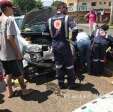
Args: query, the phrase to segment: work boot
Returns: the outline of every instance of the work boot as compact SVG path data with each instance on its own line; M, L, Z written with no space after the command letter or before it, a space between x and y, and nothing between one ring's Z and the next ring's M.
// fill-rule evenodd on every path
M68 89L75 89L76 88L76 84L75 83L71 83L69 84L68 85Z
M60 82L62 81L58 82L59 88L61 89L65 89L65 86L64 81Z
M74 70L75 69L67 69L67 73L68 77L67 79L68 83L68 89L72 89L71 88L73 89L75 85L75 79L76 81L75 75L76 77Z

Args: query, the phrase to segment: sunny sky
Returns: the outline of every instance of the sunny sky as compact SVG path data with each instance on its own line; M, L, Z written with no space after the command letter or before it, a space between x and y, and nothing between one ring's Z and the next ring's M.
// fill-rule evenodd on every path
M42 0L42 1L45 7L46 6L50 6L53 2L54 1L56 0ZM62 0L57 0L60 1L64 1Z
M45 7L46 6L50 6L52 4L53 0L42 0L42 1Z

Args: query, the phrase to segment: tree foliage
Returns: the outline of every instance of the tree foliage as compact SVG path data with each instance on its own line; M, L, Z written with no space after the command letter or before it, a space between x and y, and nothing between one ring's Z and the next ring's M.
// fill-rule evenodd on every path
M33 9L34 8L41 8L43 6L41 0L35 1L37 0L13 0L14 5L20 8L23 12L27 12Z
M42 8L43 6L43 4L41 0L37 0L36 2L36 6L39 8Z
M54 1L52 5L52 6L57 7L58 4L62 2L60 1Z

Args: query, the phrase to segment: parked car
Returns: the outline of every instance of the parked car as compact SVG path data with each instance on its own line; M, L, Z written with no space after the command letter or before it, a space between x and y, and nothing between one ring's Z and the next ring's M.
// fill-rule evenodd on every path
M51 46L51 37L45 33L44 32L48 18L52 16L55 12L55 9L49 8L45 8L43 9L36 9L32 11L25 15L25 16L22 23L21 29L22 33L22 36L28 40L32 42L31 43L27 48L25 51L24 59L27 61L28 65L25 69L25 71L27 75L26 77L28 77L30 74L32 79L33 77L37 77L37 75L44 74L50 72L54 70L54 61L52 53ZM36 74L35 75L31 75L32 74Z
M24 18L22 25L21 31L22 29L22 35L27 38L30 38L32 42L32 43L41 44L44 42L49 42L50 37L49 39L48 36L49 35L43 35L42 32L44 32L48 18L52 16L53 16L56 11L56 10L52 8L46 7L47 8L39 9L41 10L37 9L33 10L27 14L26 15Z

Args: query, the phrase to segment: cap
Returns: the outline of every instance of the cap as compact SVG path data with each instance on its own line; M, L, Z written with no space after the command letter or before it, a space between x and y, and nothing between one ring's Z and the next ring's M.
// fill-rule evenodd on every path
M0 6L1 8L10 7L15 8L12 3L11 1L7 0L0 0Z

